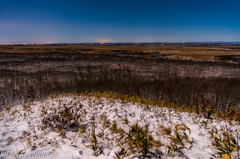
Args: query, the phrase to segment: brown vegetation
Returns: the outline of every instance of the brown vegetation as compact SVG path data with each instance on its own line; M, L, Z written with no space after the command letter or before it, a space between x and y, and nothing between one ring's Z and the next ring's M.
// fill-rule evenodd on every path
M55 54L45 46L31 46L35 53L1 53L0 68L1 80L0 99L0 104L2 108L9 104L25 103L33 101L33 99L39 99L44 98L51 94L74 92L76 93L98 91L102 92L107 91L111 91L129 95L137 95L146 98L153 98L159 100L164 100L170 103L181 105L187 105L196 107L196 111L202 110L206 111L206 116L210 116L212 111L219 110L226 111L227 104L231 104L236 109L240 102L240 82L239 78L240 66L236 64L205 62L174 60L170 60L162 58L158 59L153 59L141 58L144 56L151 56L150 52L143 55L143 48L147 48L147 46L74 46L52 46L55 50ZM129 56L125 56L123 51L119 53L119 48L129 50L132 48L132 53L125 52ZM157 46L171 50L175 49L179 46ZM68 49L72 49L75 53L65 53ZM30 46L21 46L21 49L29 49ZM36 54L36 53L44 50L45 54ZM76 48L81 51L86 53L77 53ZM188 46L189 50L197 48ZM180 49L186 49L181 45ZM151 50L155 51L153 45ZM110 52L111 55L105 55ZM135 54L141 57L137 58Z
M204 61L209 60L207 61L213 60L215 56L223 56L236 55L240 56L240 46L205 46L183 45L153 45L149 46L139 45L126 45L122 46L110 45L109 46L103 45L73 45L69 44L67 45L23 45L15 46L17 45L0 46L0 52L5 53L78 53L101 54L109 54L107 55L119 54L122 56L132 56L150 58L148 57L159 55L174 55L172 56L167 56L167 58L174 59L197 60ZM145 53L140 55L139 53Z

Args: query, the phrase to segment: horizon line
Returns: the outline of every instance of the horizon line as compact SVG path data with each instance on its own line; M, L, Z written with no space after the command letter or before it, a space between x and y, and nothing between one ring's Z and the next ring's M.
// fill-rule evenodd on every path
M159 44L164 43L240 43L240 41L187 41L185 42L47 42L31 43L0 43L0 45L14 45L19 44L24 45L28 45L45 44L119 44L123 43L128 44L132 43L139 44L151 44L155 43Z

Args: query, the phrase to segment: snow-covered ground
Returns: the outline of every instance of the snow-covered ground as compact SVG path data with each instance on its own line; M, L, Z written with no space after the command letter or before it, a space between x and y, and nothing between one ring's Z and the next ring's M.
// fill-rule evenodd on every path
M215 127L220 132L224 130L227 125L229 128L229 123L215 119L208 119L200 117L193 113L189 114L185 112L176 112L167 108L151 106L147 107L131 103L126 103L115 100L111 100L103 98L97 98L85 96L61 96L63 97L50 98L44 101L36 101L29 105L24 106L20 105L14 106L1 112L0 117L0 158L6 158L15 154L15 158L33 158L33 154L35 159L37 155L45 155L45 158L55 158L68 159L72 158L91 159L97 158L100 159L111 159L116 158L116 153L120 151L122 146L126 150L130 147L127 144L127 134L130 130L130 126L138 124L139 127L143 127L148 124L149 136L152 135L155 144L150 148L147 157L157 158L159 155L163 158L174 158L173 154L178 158L202 159L214 157L212 155L216 154L216 150L212 146L212 141L209 131ZM179 151L174 152L172 151L168 154L169 147L176 131L184 140L184 145L178 146L183 148ZM129 154L122 158L138 158L142 156L137 149L131 149ZM233 132L239 130L239 125L233 122L230 128ZM169 135L164 135L164 128L171 131ZM120 128L125 132L121 138ZM95 140L96 149L94 152L93 147ZM96 135L96 141L93 136L94 131ZM69 118L69 121L64 121L64 118ZM185 139L183 133L186 133ZM178 124L179 127L174 127ZM43 156L38 157L43 159Z

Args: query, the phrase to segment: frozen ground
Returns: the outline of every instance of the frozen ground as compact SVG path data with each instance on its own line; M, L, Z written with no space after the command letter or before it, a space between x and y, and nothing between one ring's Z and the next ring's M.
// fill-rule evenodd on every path
M217 129L219 134L227 127L231 129L233 134L239 129L239 125L234 122L230 123L215 119L206 119L193 113L177 112L164 107L142 106L138 104L128 103L102 98L98 98L83 96L61 96L63 97L50 98L44 101L36 101L29 105L19 105L6 109L0 113L0 155L3 159L15 154L17 156L11 158L27 158L34 158L29 155L46 155L45 158L53 158L55 157L63 159L77 158L86 159L110 159L117 158L116 153L124 149L129 153L121 156L122 158L131 159L143 158L138 147L131 148L127 143L130 143L127 137L130 132L131 126L137 124L144 129L148 124L148 141L153 141L145 158L159 158L160 155L163 158L184 158L195 159L215 158L216 150L212 146L212 140L209 132L215 128ZM183 144L176 144L179 150L168 152L176 132L178 132ZM166 132L170 129L170 134ZM94 139L93 133L96 135ZM152 136L152 140L149 136Z

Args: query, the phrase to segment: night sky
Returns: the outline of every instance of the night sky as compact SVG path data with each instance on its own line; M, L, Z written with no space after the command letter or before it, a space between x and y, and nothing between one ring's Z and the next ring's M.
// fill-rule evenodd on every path
M224 41L229 42L236 41L240 41L240 0L147 0L111 0L37 0L0 0L0 43L61 43L110 42L195 42L218 41Z

